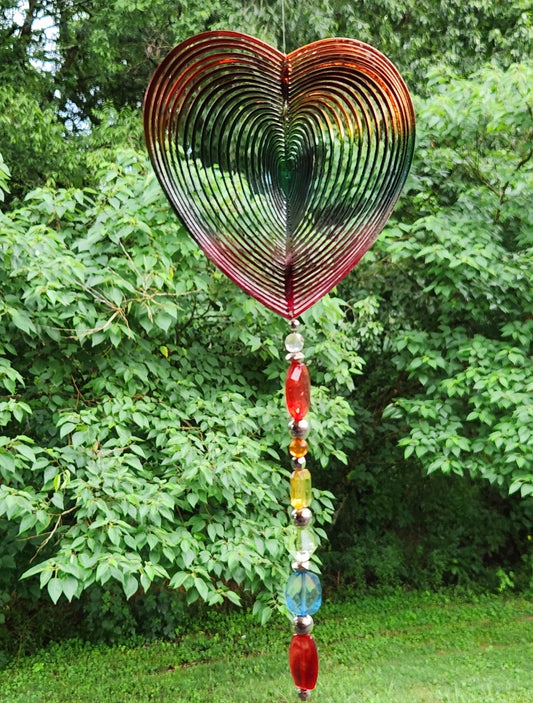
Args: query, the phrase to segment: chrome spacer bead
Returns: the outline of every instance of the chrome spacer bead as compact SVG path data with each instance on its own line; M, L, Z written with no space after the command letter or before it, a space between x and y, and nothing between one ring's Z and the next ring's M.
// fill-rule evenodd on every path
M289 361L295 360L299 361L303 361L305 359L305 355L301 352L289 352L285 357L286 360Z
M296 561L292 562L291 567L295 572L300 572L309 571L310 567L310 561L306 560L307 561L300 562Z
M308 615L302 616L295 616L293 619L293 625L295 634L303 635L308 634L313 630L314 622L312 616Z
M305 527L309 526L313 518L312 511L307 507L299 509L294 509L291 513L291 517L293 524L297 527Z
M305 418L300 420L291 420L289 423L289 429L292 437L299 438L305 438L308 436L310 428L309 422Z
M297 689L297 694L299 699L302 700L309 700L311 696L311 691L306 689Z
M295 331L300 325L300 321L296 318L294 318L290 320L289 324L292 331Z
M306 467L306 461L305 457L291 457L291 461L293 470L297 470L302 469Z

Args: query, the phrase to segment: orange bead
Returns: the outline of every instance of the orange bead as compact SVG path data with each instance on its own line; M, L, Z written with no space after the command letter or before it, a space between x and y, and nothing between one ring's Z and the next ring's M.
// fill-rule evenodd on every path
M289 451L292 457L299 458L303 457L307 454L308 450L308 445L306 440L302 438L296 437L292 439L289 445Z

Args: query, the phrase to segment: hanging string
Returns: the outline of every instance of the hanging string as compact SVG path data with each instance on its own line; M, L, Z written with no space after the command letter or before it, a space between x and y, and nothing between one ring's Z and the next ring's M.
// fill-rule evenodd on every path
M281 11L282 33L282 51L286 54L286 32L285 9L285 0L281 0Z

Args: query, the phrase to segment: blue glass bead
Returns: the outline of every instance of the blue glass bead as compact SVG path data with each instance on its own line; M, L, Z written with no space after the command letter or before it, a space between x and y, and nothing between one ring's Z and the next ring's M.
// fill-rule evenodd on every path
M285 591L286 603L288 609L294 616L301 616L312 615L318 611L321 605L322 599L322 594L320 580L314 573L307 571L299 571L291 574L287 582Z

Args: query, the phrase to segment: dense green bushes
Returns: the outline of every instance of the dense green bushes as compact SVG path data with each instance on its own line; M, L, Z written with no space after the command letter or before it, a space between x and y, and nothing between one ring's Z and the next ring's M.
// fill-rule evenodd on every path
M455 580L531 584L533 515L533 432L532 411L533 227L530 204L533 191L533 115L531 111L533 66L526 64L503 71L485 69L468 80L445 77L445 69L433 73L433 98L417 102L418 142L412 174L395 218L360 266L339 288L356 333L363 330L359 349L367 364L351 404L360 423L348 474L342 470L322 485L331 487L343 480L344 502L338 516L342 535L332 532L333 562L347 564L356 582L397 578L420 584ZM420 480L419 466L434 478ZM516 571L514 580L504 574Z
M487 68L468 80L444 79L445 70L433 74L434 97L417 102L418 140L413 171L396 217L352 277L339 287L355 330L364 329L359 349L367 363L355 397L350 402L360 423L348 473L342 470L321 485L332 487L344 479L342 507L337 517L340 534L332 531L332 554L327 563L342 565L357 583L398 579L419 585L447 582L530 585L532 576L533 488L533 447L532 398L533 227L530 204L533 187L533 116L531 112L532 65L520 65L505 72ZM431 478L421 478L420 465Z
M39 190L31 193L22 207L2 217L3 293L3 378L0 509L3 550L3 593L11 594L20 575L39 582L54 601L78 597L92 585L118 581L129 598L154 582L186 591L189 605L199 597L213 605L251 593L264 620L277 601L279 584L284 575L283 536L286 524L288 462L278 448L285 440L281 388L285 362L278 357L285 325L247 298L209 265L174 220L142 154L121 149L113 162L101 165L98 190ZM315 346L315 414L323 419L315 427L315 459L326 466L330 456L343 457L350 435L348 402L335 399L341 385L354 385L351 376L361 365L350 338L336 329L342 312L331 300L318 307L308 341ZM317 493L315 500L317 524L327 520L332 508L331 495ZM338 344L328 344L334 334Z
M55 602L85 597L76 614L95 637L106 637L104 624L122 619L125 635L140 630L138 609L157 607L140 595L154 585L179 591L176 614L199 598L212 605L251 599L264 620L276 605L286 569L283 535L287 522L287 478L282 381L286 363L279 357L286 325L248 298L211 267L174 220L141 151L109 148L93 153L93 186L82 189L37 189L18 208L2 216L2 359L0 528L3 542L1 587L5 633L21 632L20 607L42 609L38 583ZM358 585L439 586L449 584L528 587L531 576L532 488L529 414L532 292L529 278L532 229L526 202L531 189L531 128L511 86L529 86L530 66L483 74L485 88L472 100L480 80L451 82L432 99L419 104L419 143L413 173L398 215L359 268L339 287L340 298L328 298L307 313L307 351L313 380L312 451L317 525L335 519L322 555L329 578ZM462 131L453 135L452 105L460 106ZM497 113L498 96L508 86L506 109ZM117 594L115 583L133 600L128 607ZM98 607L109 614L101 623L92 614ZM171 634L163 621L151 634Z
M150 170L141 144L139 112L104 110L94 114L101 127L66 140L54 110L3 87L0 98L16 118L2 133L5 163L0 159L0 193L12 187L0 219L0 516L0 639L4 647L35 644L61 635L68 619L89 637L167 636L203 602L223 608L238 602L250 603L264 621L276 606L288 566L283 542L288 506L285 416L281 387L286 366L281 353L286 324L248 298L211 267L176 222ZM312 454L316 520L329 537L320 550L327 582L366 586L434 587L451 584L488 588L531 587L533 556L532 290L533 66L528 62L504 70L492 66L465 80L441 67L430 74L426 87L432 97L417 100L418 142L412 173L394 219L359 266L334 293L306 314L306 349L313 383ZM48 149L33 148L29 133Z

